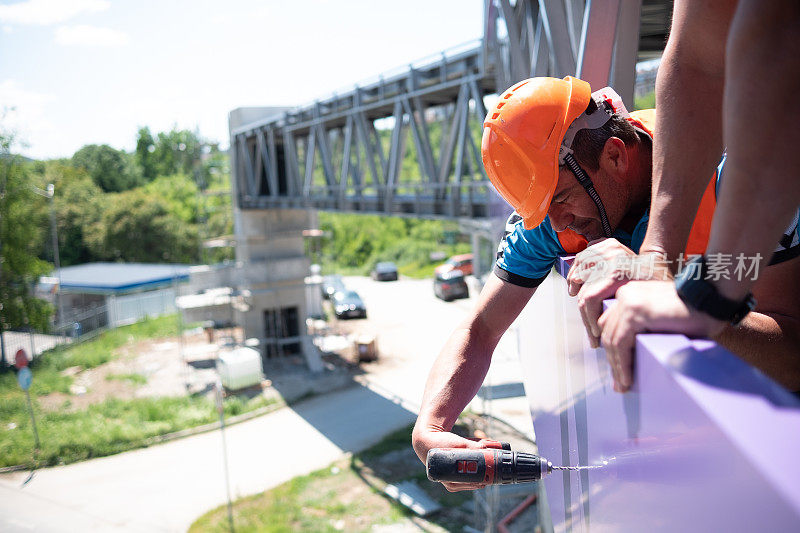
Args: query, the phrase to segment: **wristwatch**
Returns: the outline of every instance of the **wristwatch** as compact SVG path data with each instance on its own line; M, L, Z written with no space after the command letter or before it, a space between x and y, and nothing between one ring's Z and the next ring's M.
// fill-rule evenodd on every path
M688 262L675 278L676 292L683 302L693 309L703 312L718 320L728 322L733 325L738 324L756 305L756 301L751 292L744 299L737 301L721 295L717 289L709 279L705 255L699 255Z

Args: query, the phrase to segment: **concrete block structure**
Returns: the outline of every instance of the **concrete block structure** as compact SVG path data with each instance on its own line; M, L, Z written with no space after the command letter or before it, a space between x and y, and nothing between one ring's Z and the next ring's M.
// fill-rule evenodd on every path
M305 330L305 320L320 308L320 292L318 284L310 277L310 261L305 254L303 231L316 227L316 211L296 208L272 209L244 209L235 201L234 208L234 225L236 245L236 287L243 296L243 305L236 310L236 321L243 327L245 338L258 338L264 359L302 353L310 370L318 371L323 368L318 350ZM285 112L285 108L238 108L229 114L230 131L254 121ZM233 180L234 198L238 198L237 183Z
M240 292L247 294L244 298L246 304L238 313L238 322L244 329L246 338L259 338L265 358L293 354L303 354L310 369L321 370L321 362L318 352L305 330L305 319L319 307L314 304L314 298L321 298L318 285L306 283L310 269L310 261L305 255L302 231L315 225L315 213L309 210L297 209L274 209L270 210L256 210L236 213L236 254Z

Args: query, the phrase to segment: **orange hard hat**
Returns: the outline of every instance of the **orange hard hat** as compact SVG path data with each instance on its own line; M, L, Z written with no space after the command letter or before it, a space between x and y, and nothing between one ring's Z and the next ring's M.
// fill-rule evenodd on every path
M532 229L544 221L558 181L559 154L565 134L571 123L583 113L592 100L591 88L587 82L568 76L563 79L541 77L524 80L514 85L503 93L485 119L481 146L483 163L491 182L504 199L522 216L525 229Z

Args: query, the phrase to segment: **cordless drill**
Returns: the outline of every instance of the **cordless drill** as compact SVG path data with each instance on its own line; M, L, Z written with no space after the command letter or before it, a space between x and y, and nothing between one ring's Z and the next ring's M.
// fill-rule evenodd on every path
M457 448L437 448L429 450L426 461L427 476L431 481L448 482L483 483L489 485L523 483L536 481L551 473L554 468L550 462L539 456L528 453L511 451L509 443L502 443L502 448L469 449Z

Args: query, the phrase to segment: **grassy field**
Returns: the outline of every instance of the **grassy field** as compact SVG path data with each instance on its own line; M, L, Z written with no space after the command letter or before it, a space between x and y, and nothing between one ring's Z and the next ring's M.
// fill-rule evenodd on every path
M646 109L650 109L655 107L655 91L654 91L635 99L634 108L636 110Z
M35 374L30 394L35 397L55 392L69 393L69 388L73 381L72 377L62 374L67 368L78 367L82 369L89 369L97 367L112 360L116 356L114 352L127 344L132 344L140 340L178 336L178 324L176 314L161 317L146 320L130 325L106 331L94 338L85 342L59 346L42 354L34 362L32 369ZM18 389L14 373L0 374L0 400L6 398L6 394L21 393Z
M122 399L110 398L80 410L73 409L69 394L73 378L62 371L72 367L93 368L113 359L118 349L141 340L164 338L176 335L176 317L167 316L108 331L87 342L54 349L40 356L33 367L33 381L31 397L42 448L34 455L34 438L24 393L17 384L15 374L11 372L0 375L0 467L22 464L40 466L67 463L113 454L148 445L153 437L213 422L218 419L214 402L204 396ZM249 399L231 395L224 402L225 415L232 416L277 403L262 396ZM68 395L59 409L43 409L37 398L55 391ZM143 376L126 374L108 377L128 381L137 386L147 379Z
M328 467L293 479L271 490L235 501L233 507L235 531L242 532L288 533L293 532L367 532L377 525L398 523L414 515L409 510L383 494L386 484L411 479L446 507L430 520L424 520L424 531L459 531L470 521L470 515L462 510L461 506L472 499L471 493L448 493L440 485L428 482L424 469L411 448L410 441L412 427L408 427L387 436L384 440L367 450L336 462ZM230 532L226 505L222 506L201 516L190 528L191 533Z

